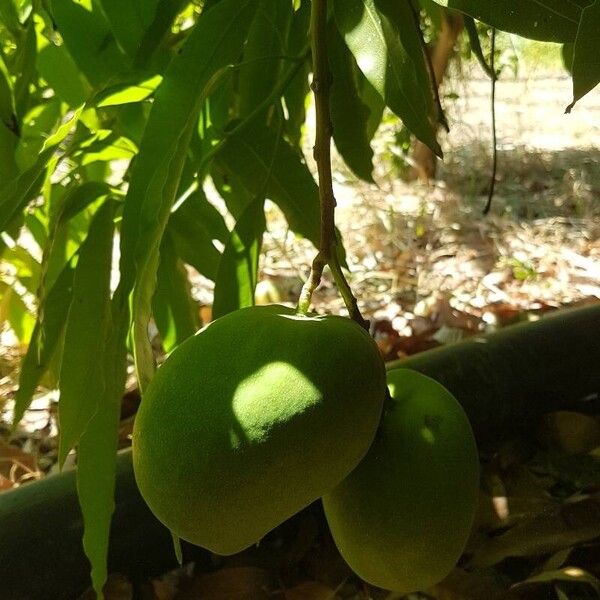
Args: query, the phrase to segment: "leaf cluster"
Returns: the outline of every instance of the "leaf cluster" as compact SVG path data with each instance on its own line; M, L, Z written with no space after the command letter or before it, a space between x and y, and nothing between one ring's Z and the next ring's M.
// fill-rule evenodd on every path
M154 373L154 360L147 326L153 318L168 353L201 325L187 272L191 267L215 284L214 316L253 304L262 239L266 226L264 203L267 198L280 207L293 231L317 244L319 231L318 187L302 153L311 72L309 0L206 0L202 3L179 0L0 0L0 323L7 322L28 349L23 360L15 410L17 423L42 379L60 388L61 461L78 445L78 485L86 530L84 541L97 591L105 580L108 531L112 509L118 419L129 354L133 354L142 391ZM386 109L395 114L412 134L441 155L436 136L436 106L423 43L424 18L435 31L447 8L517 35L566 44L572 55L574 103L600 81L596 27L600 20L600 0L491 0L487 1L331 0L328 34L329 63L332 74L331 121L334 143L349 168L361 179L373 181L372 139ZM205 193L208 181L223 200L219 208ZM476 32L472 48L480 55Z

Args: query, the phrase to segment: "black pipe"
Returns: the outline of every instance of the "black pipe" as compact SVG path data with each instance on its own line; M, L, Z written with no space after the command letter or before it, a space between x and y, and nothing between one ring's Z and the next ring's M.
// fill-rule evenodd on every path
M82 544L83 523L76 492L75 470L69 470L0 494L0 600L74 600L90 585L89 566ZM108 568L111 573L117 572L125 574L133 581L144 581L150 576L161 574L177 566L170 533L152 514L139 494L134 480L130 449L118 454L115 496L115 510L111 526ZM184 543L184 553L187 560L208 560L210 553Z
M559 312L534 323L511 326L497 333L423 353L389 364L388 368L406 367L420 371L433 377L450 389L463 405L481 444L493 444L526 429L537 416L560 407L581 407L583 398L597 397L600 390L600 304L589 307ZM81 547L82 520L76 494L74 471L67 471L0 494L0 600L72 600L89 586L89 565ZM109 560L109 571L122 573L135 582L167 571L176 566L170 534L152 515L140 496L134 481L130 450L124 450L118 456L114 515L111 530ZM208 569L210 554L200 549L184 544L184 559L200 561Z
M600 391L600 303L586 307L557 311L536 321L511 326L486 336L476 336L466 341L424 352L405 359L388 363L388 370L399 367L411 368L430 376L447 387L459 401L469 417L480 447L493 446L504 439L526 432L536 418L547 412L567 407L584 411L588 402L598 399Z

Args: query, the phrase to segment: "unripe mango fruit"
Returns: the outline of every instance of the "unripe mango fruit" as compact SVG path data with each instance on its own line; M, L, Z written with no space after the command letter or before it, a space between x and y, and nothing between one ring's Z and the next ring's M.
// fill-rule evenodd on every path
M387 372L389 389L393 399L390 407L385 409L381 426L367 455L355 470L323 500L326 517L336 545L349 566L364 580L376 586L403 593L423 590L443 579L453 568L461 555L469 535L477 504L479 480L479 464L476 444L470 424L460 404L443 386L422 374L406 369L397 369Z
M222 555L234 554L259 541L269 531L337 485L363 458L373 439L380 417L386 390L385 369L377 347L366 331L349 319L336 316L303 316L286 307L274 305L243 308L214 321L174 350L154 376L145 393L135 423L133 435L133 467L140 492L155 515L178 537Z

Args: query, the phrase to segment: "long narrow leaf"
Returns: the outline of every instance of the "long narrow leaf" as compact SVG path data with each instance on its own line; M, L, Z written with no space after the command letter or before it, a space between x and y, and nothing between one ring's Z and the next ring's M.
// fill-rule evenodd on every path
M131 287L135 280L134 305L134 349L139 382L143 390L152 376L154 368L147 328L151 313L151 301L154 291L160 241L177 191L190 137L202 103L210 90L213 78L228 65L238 59L259 0L222 0L218 5L202 14L183 48L171 64L157 92L138 155L125 205L122 233L122 276L124 288Z
M125 2L121 0L99 0L116 40L123 50L131 57L135 56L139 48L142 39L146 31L152 22L157 8L158 0L129 0Z
M34 164L17 178L0 189L0 231L4 230L9 224L36 194L45 178L45 172L49 165L57 147L66 137L78 120L82 109L78 109L67 122L60 126L56 132L45 141L42 150Z
M284 98L288 114L286 125L287 136L294 147L301 148L302 129L306 119L306 98L310 91L309 84L310 62L307 51L309 42L310 6L309 2L303 2L293 15L288 38L288 54L295 57L306 56L299 70L284 92Z
M153 312L155 321L160 334L164 351L169 353L182 342L196 332L200 325L197 305L191 297L191 286L183 262L177 255L174 244L168 231L163 238L160 250L160 261L158 269L156 290L153 299Z
M578 101L600 83L600 54L598 46L598 28L600 24L600 0L595 0L594 4L587 7L582 11L580 24L575 42L572 67L573 81L573 101L565 110L569 113L577 101Z
M591 4L594 0L584 0L579 3L562 0L487 0L483 2L479 0L436 0L440 5L463 12L493 27L529 38L542 41L561 42L569 42L575 39L581 15L582 6Z
M135 67L144 67L148 65L165 37L169 34L174 19L177 14L185 4L186 0L159 0L156 9L153 19L140 41L134 62Z
M29 343L27 351L21 363L18 389L15 395L15 403L13 423L13 427L19 423L30 403L36 388L48 368L60 342L72 296L72 286L74 270L71 265L67 264L48 293L39 315Z
M1 55L0 56L0 120L6 127L16 127L16 121L15 106L13 92L13 87L10 75Z
M477 59L485 73L491 78L495 77L495 76L483 53L483 51L477 30L476 24L474 19L468 15L464 15L463 20L468 37L471 50Z
M62 101L73 107L79 106L86 100L89 93L89 84L83 74L79 69L65 45L58 46L48 40L42 33L38 30L37 41L38 50L36 60L36 66L39 73Z
M255 200L248 205L236 225L226 246L220 263L215 286L215 294L213 308L213 318L217 318L240 308L254 305L254 296L257 280L258 264L264 231L266 226L263 200Z
M400 26L378 10L374 0L335 0L334 5L337 25L361 70L389 107L403 122L412 133L441 157L441 152L431 120L431 102L424 93L423 78L417 73L410 49L404 46L409 35L401 36L398 28L415 28L414 19L405 20ZM386 7L392 11L390 2L385 2ZM419 53L417 60L419 65L422 57Z
M59 421L60 425L59 464L62 468L68 453L78 442L98 407L98 402L104 391L104 382L100 372L102 362L98 360L106 339L110 296L110 281L114 227L113 222L113 206L107 201L97 212L92 221L87 238L80 250L73 283L72 299L67 320L60 378Z
M103 365L101 375L105 384L102 395L97 399L98 408L80 440L78 449L77 486L84 524L83 546L92 568L92 583L99 600L103 598L102 589L107 576L107 561L110 523L114 507L114 495L119 416L122 396L126 378L127 352L125 341L128 330L121 303L113 302L112 330L97 360Z
M244 64L239 71L239 98L240 106L239 113L242 117L251 113L264 99L268 97L276 83L281 70L282 63L281 56L286 52L287 37L293 13L293 8L291 2L279 0L261 0L259 7L248 36L248 40L244 52Z
M121 280L112 302L112 332L106 343L102 359L107 387L95 413L79 443L78 464L78 491L84 519L84 548L92 566L92 582L99 598L107 574L106 563L110 522L114 505L114 484L119 410L126 374L126 340L130 325L129 297L137 279L134 313L136 324L136 348L147 352L147 326L157 264L158 247L177 190L191 128L202 100L204 91L215 73L222 67L238 58L252 14L256 7L256 0L223 0L219 5L202 16L181 52L173 61L160 86L144 134L126 201L121 232ZM148 376L148 355L141 370ZM147 381L142 373L141 385Z
M167 229L171 236L178 256L204 276L214 281L221 256L211 240L217 240L225 244L229 237L229 231L221 214L210 204L202 191L198 190L192 194L183 203L170 217Z
M52 17L57 25L66 46L74 60L89 82L94 86L103 86L114 76L123 71L128 62L126 56L120 49L100 8L96 2L81 3L70 0L51 0Z
M15 83L14 92L16 112L18 119L22 120L26 112L29 100L30 91L30 87L34 80L37 54L36 36L36 32L33 18L30 17L22 46L19 49L15 71L18 75Z
M333 138L337 149L350 169L359 177L369 182L373 182L372 172L373 168L373 151L371 147L367 129L370 112L367 106L362 102L355 77L355 62L339 33L335 27L331 27L329 34L329 60L333 77L330 97L331 115L333 130Z
M299 155L276 131L263 127L261 128L248 128L237 134L230 137L217 156L218 163L227 173L230 179L239 183L255 196L263 194L280 206L293 230L317 245L319 237L319 211L318 188L308 168Z

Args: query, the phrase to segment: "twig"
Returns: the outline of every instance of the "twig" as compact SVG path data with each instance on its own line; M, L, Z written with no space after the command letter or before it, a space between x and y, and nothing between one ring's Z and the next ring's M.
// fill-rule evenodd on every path
M316 133L313 153L317 167L319 182L320 214L320 243L318 252L312 264L311 273L301 292L297 311L304 314L308 312L313 293L320 283L324 267L329 265L335 280L351 318L368 331L368 324L362 316L358 308L357 302L343 273L338 260L335 226L335 212L336 202L333 190L331 162L331 147L332 127L330 117L329 101L331 80L327 51L327 18L328 0L313 0L311 11L311 37L313 68L312 90L314 94L316 119Z
M492 74L491 81L491 105L493 157L492 164L492 170L489 190L486 205L483 211L483 215L487 215L490 211L495 189L497 169L497 160L498 156L497 145L496 114L496 90L497 74L495 68L495 53L496 29L492 27L491 36L491 45L490 70Z

